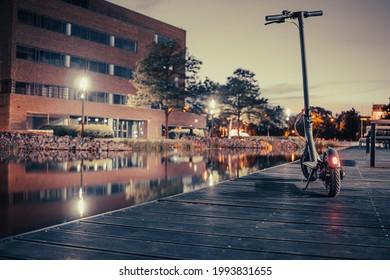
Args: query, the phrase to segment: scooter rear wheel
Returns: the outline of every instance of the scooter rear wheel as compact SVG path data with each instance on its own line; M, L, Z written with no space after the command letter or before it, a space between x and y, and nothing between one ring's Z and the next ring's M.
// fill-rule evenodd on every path
M328 196L333 197L335 197L339 195L340 194L341 182L340 169L338 168L332 168L329 173L329 177L325 180L325 186L328 193Z

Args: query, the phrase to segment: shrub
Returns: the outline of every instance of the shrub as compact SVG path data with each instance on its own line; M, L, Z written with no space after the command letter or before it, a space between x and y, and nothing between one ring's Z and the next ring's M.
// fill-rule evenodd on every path
M97 138L113 138L114 136L112 129L108 126L103 124L89 124L84 126L84 137ZM80 133L81 135L81 126L79 126L77 131L79 135Z
M97 138L113 138L113 132L107 125L101 124L86 124L88 125L84 125L84 137ZM76 137L80 135L81 135L81 127L80 125L76 126L51 126L47 125L40 128L43 130L53 130L53 134L57 136L66 136Z
M78 136L78 130L77 132L78 126L54 126L46 125L44 126L39 129L44 130L53 130L53 134L57 136L69 136L74 137Z

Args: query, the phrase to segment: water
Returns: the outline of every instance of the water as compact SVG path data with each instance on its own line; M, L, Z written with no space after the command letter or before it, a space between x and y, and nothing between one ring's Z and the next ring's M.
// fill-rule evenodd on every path
M262 155L257 152L244 152L220 150L214 150L190 155L175 153L164 154L156 153L135 153L111 155L105 158L100 158L80 159L76 155L72 157L46 156L39 155L21 158L16 157L8 158L0 163L0 238L51 226L73 220L119 209L194 190L214 185L222 181L252 173L259 170L291 161L295 159L295 153L280 155Z

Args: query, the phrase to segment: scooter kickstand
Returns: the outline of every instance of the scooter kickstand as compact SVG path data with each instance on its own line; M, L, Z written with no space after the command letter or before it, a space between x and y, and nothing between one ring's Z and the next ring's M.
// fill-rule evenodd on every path
M307 183L305 187L306 188L301 189L303 190L306 190L308 187L314 175L315 169L312 169L308 178Z

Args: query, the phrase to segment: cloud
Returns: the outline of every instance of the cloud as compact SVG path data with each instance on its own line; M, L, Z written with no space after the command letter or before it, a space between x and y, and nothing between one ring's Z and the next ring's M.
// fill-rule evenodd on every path
M287 94L299 91L302 91L302 86L300 85L295 84L281 83L282 84L277 84L266 87L263 87L262 89L264 93L270 93Z
M285 103L289 101L294 101L303 100L302 90L302 86L298 84L280 83L282 84L277 84L264 87L262 87L262 92L264 96L274 103L277 102Z

